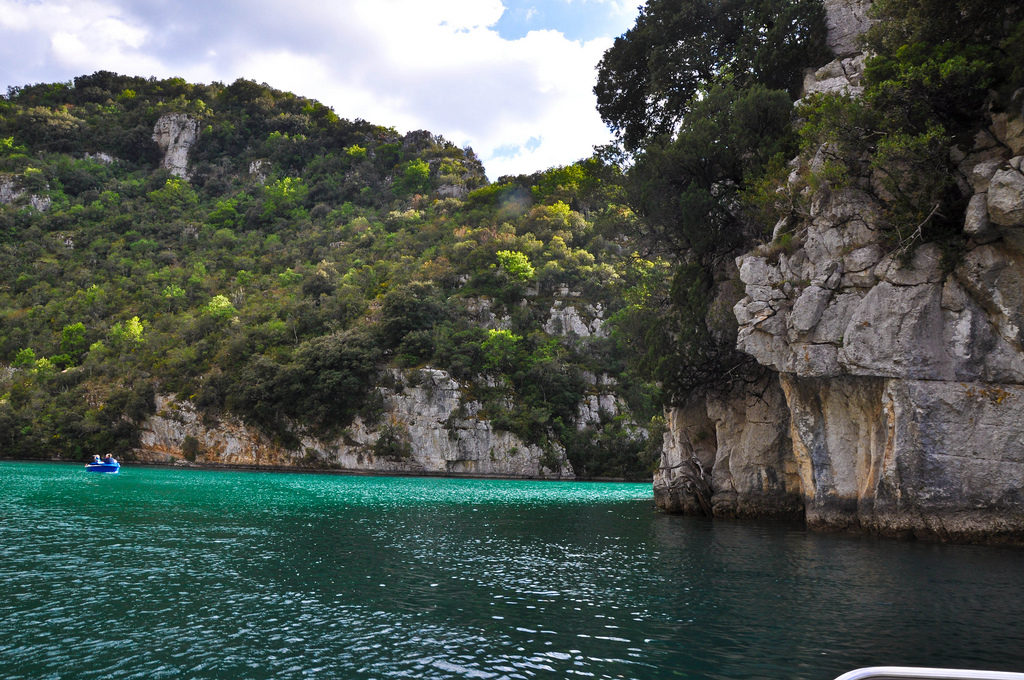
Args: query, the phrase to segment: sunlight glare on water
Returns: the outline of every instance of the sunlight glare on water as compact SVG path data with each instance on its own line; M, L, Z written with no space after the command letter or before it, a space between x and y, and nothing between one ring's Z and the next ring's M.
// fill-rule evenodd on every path
M375 477L126 468L116 477L84 474L80 466L0 462L0 676L7 678L478 678L586 677L593 678L831 678L856 666L880 664L974 665L1007 670L1024 669L1020 550L906 544L861 538L813 535L791 524L714 522L667 516L653 510L650 485Z

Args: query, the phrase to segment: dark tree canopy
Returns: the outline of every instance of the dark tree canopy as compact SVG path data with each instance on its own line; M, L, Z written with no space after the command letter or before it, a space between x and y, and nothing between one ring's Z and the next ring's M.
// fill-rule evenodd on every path
M637 149L653 137L674 132L681 118L688 112L695 97L715 83L728 83L741 87L756 84L788 91L794 98L799 92L804 66L826 61L824 10L820 0L650 0L641 10L635 26L617 40L600 61L595 91L599 113L629 152Z
M742 90L730 87L713 87L702 100L694 103L691 114L684 119L675 138L652 143L636 155L636 162L630 173L629 191L630 201L637 213L643 217L648 230L646 237L657 242L659 249L680 258L692 258L711 268L719 258L746 244L750 237L740 216L736 193L749 178L756 177L772 159L794 153L796 149L792 129L792 105L784 92L756 86Z

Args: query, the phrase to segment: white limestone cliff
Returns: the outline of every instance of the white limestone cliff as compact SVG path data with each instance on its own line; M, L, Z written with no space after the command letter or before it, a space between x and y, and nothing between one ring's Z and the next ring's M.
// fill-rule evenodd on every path
M157 144L162 154L161 167L165 168L174 176L185 179L189 179L188 160L188 152L198 139L198 121L184 113L170 113L160 117L155 124L152 138Z
M573 478L572 467L562 451L547 452L525 443L509 432L498 430L479 415L480 403L463 401L461 386L443 370L423 369L405 374L397 370L393 378L404 386L379 389L385 407L378 421L369 424L358 418L340 436L329 441L303 435L297 448L285 447L237 419L223 416L217 423L204 422L192 404L166 395L157 397L157 413L144 424L139 447L134 453L135 460L157 463L186 463L298 468L414 474L471 475L528 478ZM381 447L381 437L391 437L399 446Z

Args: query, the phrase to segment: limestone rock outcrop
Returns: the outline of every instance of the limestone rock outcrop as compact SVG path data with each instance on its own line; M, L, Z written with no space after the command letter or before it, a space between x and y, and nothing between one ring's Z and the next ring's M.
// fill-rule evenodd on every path
M728 392L696 399L686 406L670 409L660 465L654 476L655 503L664 510L694 514L710 514L721 517L799 517L803 511L799 477L791 447L786 400L775 376L766 372L758 381L735 388ZM702 483L708 484L706 489L699 489Z
M607 333L603 328L603 310L600 303L594 304L579 305L561 300L555 300L543 328L547 333L566 336L573 335L580 337L604 337Z
M357 418L339 438L328 441L301 435L298 448L286 448L233 417L223 417L216 424L205 423L191 403L164 395L157 398L157 413L144 424L139 448L133 453L137 460L158 463L186 463L307 468L416 474L472 475L531 478L573 478L572 467L562 451L546 452L533 445L528 445L509 432L498 430L479 415L480 403L463 400L461 385L442 370L423 369L406 374L394 372L395 388L378 388L385 407L379 419L371 424Z
M735 305L739 348L778 373L787 401L793 464L798 471L808 524L825 528L862 528L886 534L961 540L1020 540L1024 533L1024 292L1024 253L1018 235L1024 223L1024 195L1018 169L1024 158L1009 156L1009 145L1002 145L1002 157L985 154L964 168L964 177L976 191L965 214L966 249L951 268L936 244L919 244L908 262L879 238L878 205L868 192L855 187L817 193L799 247L790 252L748 252L736 261L747 295ZM774 459L764 460L766 470L778 465Z
M155 124L152 138L157 144L163 156L161 166L177 177L189 179L188 160L188 152L198 139L198 121L184 113L170 113L160 117Z
M827 30L826 43L836 56L841 58L861 52L859 37L871 26L871 20L868 13L872 0L824 0Z
M661 470L655 479L656 501L665 509L721 515L784 515L795 506L815 528L866 530L887 535L945 540L1024 542L1024 114L991 113L989 127L949 153L959 172L957 183L969 198L963 218L964 249L950 258L937 244L923 243L908 251L883 239L882 206L870 177L856 178L838 187L799 185L800 173L816 170L829 150L823 147L816 157L795 162L790 188L806 198L806 213L779 225L776 236L788 234L784 248L780 240L739 256L735 263L746 294L732 308L738 323L737 347L770 371L765 386L747 387L670 410ZM805 84L811 91L856 93L864 61L846 37L867 27L866 1L828 0L830 44L838 59L809 76ZM707 507L700 507L691 470L698 464L705 472Z
M0 175L0 204L8 205L21 204L27 205L40 212L45 212L50 208L52 201L48 196L36 194L28 194L15 177L8 175Z

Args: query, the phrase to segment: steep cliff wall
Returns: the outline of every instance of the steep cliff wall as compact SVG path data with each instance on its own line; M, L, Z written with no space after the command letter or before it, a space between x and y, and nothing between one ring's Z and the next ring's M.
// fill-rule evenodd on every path
M1009 157L1022 141L991 131L963 153L962 172L976 191L964 219L967 248L952 271L944 270L940 248L932 243L918 247L909 263L888 252L879 238L872 195L855 187L816 195L801 247L789 254L744 254L737 262L747 295L734 308L740 324L738 347L778 372L790 413L790 432L809 524L824 527L861 527L884 533L949 538L1018 538L1024 534L1024 336L1024 254L1020 246L1024 222L1023 157Z
M775 375L767 371L758 382L734 386L729 392L704 396L685 406L670 409L667 415L667 428L660 466L654 477L655 503L665 510L690 514L710 514L721 517L798 517L804 512L800 481L790 439L786 399Z
M800 224L780 225L793 231L795 248L754 250L735 261L747 294L733 307L739 325L738 348L772 371L766 386L747 386L726 397L711 397L692 407L673 409L655 493L660 506L673 510L696 511L693 493L677 499L671 489L686 487L672 476L683 461L697 459L708 470L713 514L783 514L797 504L813 528L860 529L891 535L956 540L1024 541L1024 171L1024 112L993 114L987 130L950 151L959 171L958 184L973 195L962 220L966 246L953 267L936 244L919 245L908 262L881 237L878 194L868 177L839 188L800 189L797 177L821 162L826 149L793 170L793 190L807 192L809 211ZM808 76L807 92L858 92L864 59L849 48L848 31L836 29L836 61ZM828 2L831 41L839 12L863 30L865 2ZM739 476L722 473L737 457L737 449L747 456ZM690 444L695 428L715 434L699 447ZM749 408L755 393L765 395L755 409Z
M393 377L398 383L414 378L416 383L379 389L384 405L382 416L373 424L358 419L337 438L327 441L303 435L297 448L286 448L236 419L227 416L216 422L205 422L190 403L165 396L158 397L157 412L143 427L140 446L135 452L136 460L158 463L184 463L290 467L418 474L458 474L536 478L573 478L572 467L561 451L545 452L538 447L526 444L510 433L494 429L489 422L478 417L479 403L463 400L460 384L443 371L425 368L407 376L398 371Z
M189 179L188 160L188 152L198 139L198 121L183 113L172 113L161 116L155 124L152 138L157 144L163 156L161 166L169 171L173 175L185 179Z

